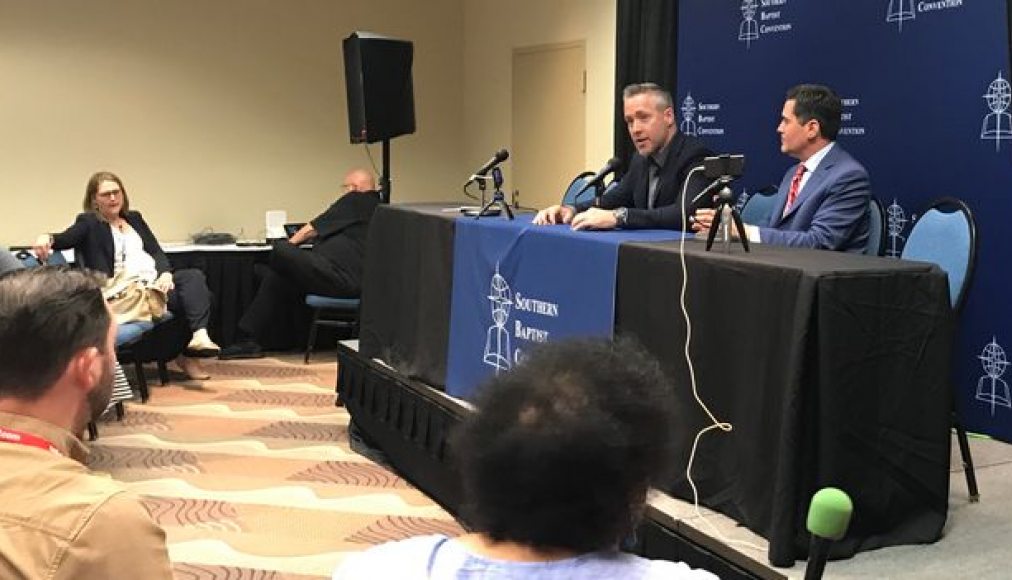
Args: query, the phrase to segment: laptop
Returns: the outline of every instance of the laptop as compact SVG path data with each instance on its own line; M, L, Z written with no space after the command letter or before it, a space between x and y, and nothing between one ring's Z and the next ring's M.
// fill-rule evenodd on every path
M305 226L305 222L301 223L286 223L283 227L287 238L290 238L303 227Z

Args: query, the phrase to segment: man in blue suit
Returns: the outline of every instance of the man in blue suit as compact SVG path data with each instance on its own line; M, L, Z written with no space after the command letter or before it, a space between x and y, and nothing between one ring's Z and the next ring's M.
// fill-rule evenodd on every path
M870 183L866 169L834 141L840 128L842 105L840 98L827 86L802 84L790 89L787 94L778 130L781 138L781 151L801 162L787 172L779 188L775 205L768 224L745 224L746 232L750 241L785 246L815 248L859 253L864 251L869 231L869 215ZM699 209L694 216L693 230L705 236L712 222L713 210Z

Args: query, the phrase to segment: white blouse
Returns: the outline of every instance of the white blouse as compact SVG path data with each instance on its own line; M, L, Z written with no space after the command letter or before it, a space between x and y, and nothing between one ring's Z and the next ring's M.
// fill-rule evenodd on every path
M125 224L124 232L110 225L114 244L114 275L124 270L127 275L136 275L150 284L158 277L154 258L144 250L142 238L129 224Z

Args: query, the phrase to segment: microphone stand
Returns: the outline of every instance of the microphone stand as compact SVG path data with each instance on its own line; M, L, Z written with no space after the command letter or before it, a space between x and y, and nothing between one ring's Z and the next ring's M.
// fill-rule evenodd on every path
M594 193L595 197L594 202L594 207L601 207L601 200L603 196L605 188L602 182L598 182L594 184Z
M475 217L475 219L488 215L497 215L489 211L496 205L500 211L504 210L509 220L514 220L514 215L508 203L506 203L505 197L501 187L503 184L503 177L500 169L497 167L492 170L492 175L493 183L495 188L492 199L488 203L484 205Z
M706 245L706 251L710 251L716 235L718 228L723 220L731 219L738 233L739 239L746 253L750 251L749 243L739 211L734 205L732 192L727 185L732 179L728 176L721 176L711 187L721 182L723 187L717 196L717 202ZM729 232L725 233L727 246L725 251L729 251ZM724 223L725 228L730 227L730 223ZM725 211L729 216L722 217ZM700 198L701 194L696 199Z

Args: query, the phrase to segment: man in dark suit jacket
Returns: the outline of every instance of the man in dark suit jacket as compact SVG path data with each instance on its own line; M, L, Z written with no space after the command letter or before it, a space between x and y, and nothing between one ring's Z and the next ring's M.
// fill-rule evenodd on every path
M785 246L815 248L863 253L869 233L869 216L870 182L866 170L834 141L840 128L842 104L838 96L829 88L818 85L798 85L787 93L778 130L781 137L781 151L801 161L786 173L779 188L777 201L768 224L746 224L747 235L751 241ZM713 216L713 210L700 209L694 216L694 229L704 235L708 232Z
M623 92L624 115L628 130L638 153L630 162L629 169L617 186L602 196L600 207L595 207L591 199L573 206L555 205L540 211L533 221L538 224L570 223L573 229L654 228L682 229L683 220L681 195L690 171L701 164L703 158L712 154L697 138L678 133L671 95L656 84L643 83L627 86ZM691 215L696 207L688 203L707 184L701 172L696 172L687 187L687 215Z

